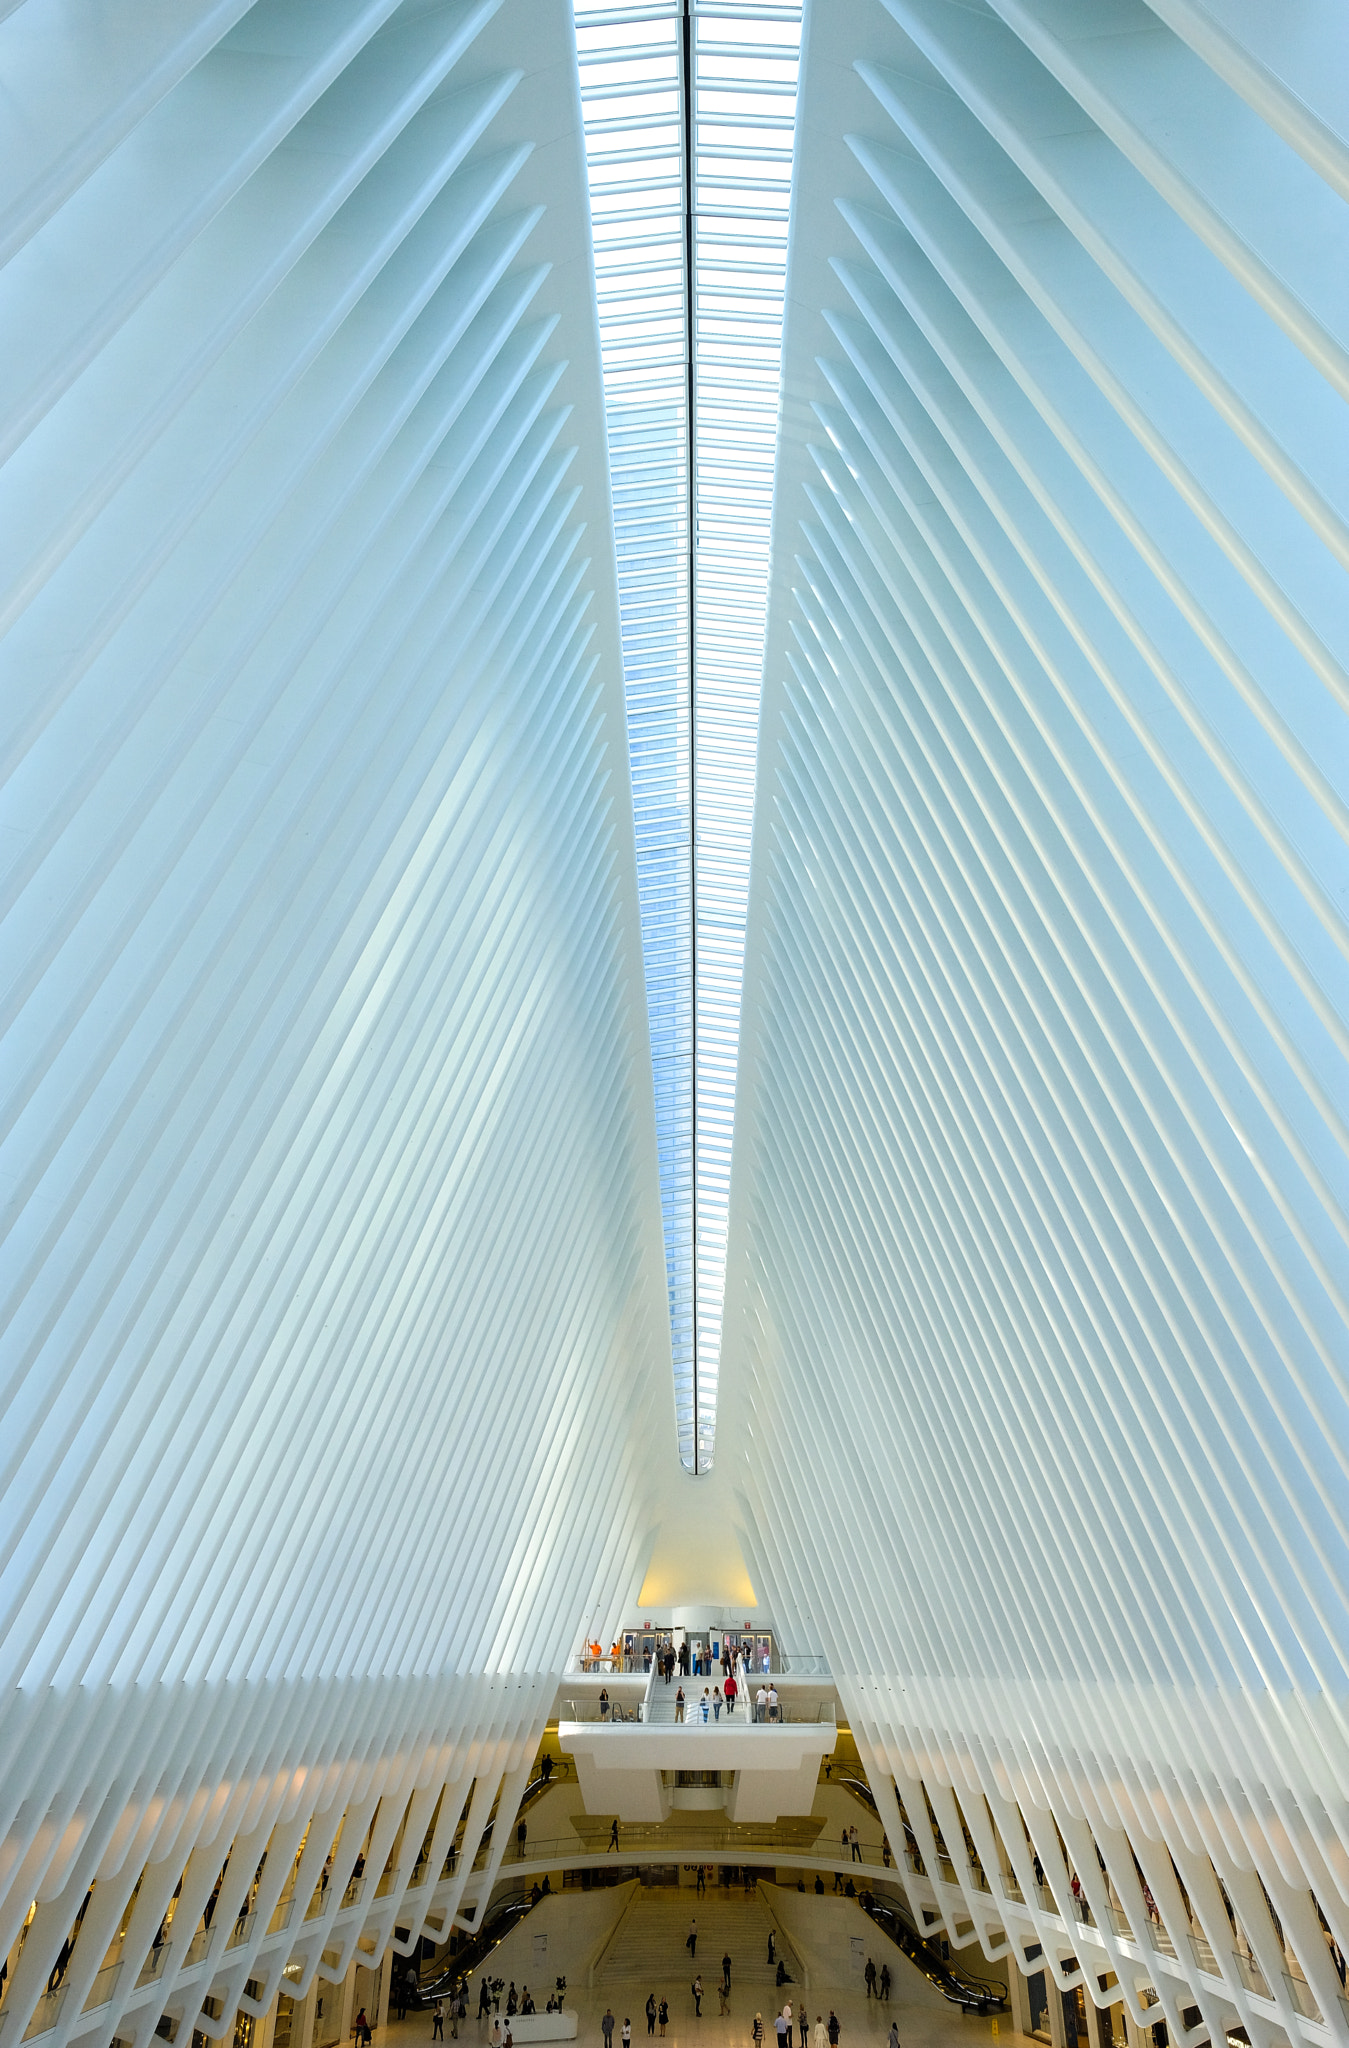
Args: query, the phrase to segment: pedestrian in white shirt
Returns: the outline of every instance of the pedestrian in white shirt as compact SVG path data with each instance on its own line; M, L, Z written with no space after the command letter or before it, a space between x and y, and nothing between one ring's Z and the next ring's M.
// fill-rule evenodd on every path
M766 1714L767 1700L767 1689L761 1684L755 1696L755 1722L763 1722Z

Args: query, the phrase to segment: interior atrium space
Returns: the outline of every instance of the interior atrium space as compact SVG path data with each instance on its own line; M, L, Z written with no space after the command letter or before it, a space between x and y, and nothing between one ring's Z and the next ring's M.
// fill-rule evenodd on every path
M0 0L0 2048L523 2048L538 2041L695 2048L1349 2048L1349 5L1325 0Z

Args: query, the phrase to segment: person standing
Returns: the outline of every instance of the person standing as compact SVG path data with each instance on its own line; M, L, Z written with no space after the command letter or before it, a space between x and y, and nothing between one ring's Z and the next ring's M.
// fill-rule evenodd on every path
M703 1988L700 1974L696 1974L691 1985L691 1990L695 2006L695 2018L701 2018L701 2002L703 1994Z
M601 2027L605 2048L611 2048L615 2022L611 2007L607 2007L601 2022Z
M834 2010L831 2008L826 2030L829 2044L829 2048L837 2048L840 2032L840 2024Z
M776 1958L776 1941L775 1930L770 1927L767 1944L767 1962L770 1967L774 1965Z
M852 1861L862 1861L858 1831L854 1823L848 1830Z
M668 2002L665 1998L661 1998L658 2009L658 2017L660 2037L664 2038L669 2017Z
M828 2048L828 2039L822 2015L817 2014L812 2037L811 2048Z
M763 2048L764 2034L764 2028L761 2013L756 2012L752 2030L752 2038L753 2048Z
M889 1965L886 1961L882 1967L879 1980L879 1996L885 2003L889 2001L892 1980Z
M786 2048L794 2048L794 2033L793 2010L790 2000L784 2002L783 2013L785 2024L785 2036Z
M625 2016L622 2028L622 2037L623 2048L631 2048L631 2022L629 2017Z
M649 1993L645 2007L648 2037L654 2036L655 2032L657 2012L657 2005L653 1993Z
M775 2028L777 2048L791 2048L790 2042L787 2031L787 2025L784 2012L780 2009L775 2018Z
M516 1831L517 1851L519 1860L524 1860L525 1856L527 1836L527 1821L522 1817L518 1823Z
M700 1897L704 1895L706 1889L705 1866L699 1862L697 1869L695 1893Z
M433 2028L433 2040L444 2040L443 2022L444 2011L441 1999L437 1997L432 2008Z
M864 1979L866 1987L866 1995L869 2001L875 1994L876 1980L877 1974L874 1960L868 1956L864 1972Z
M798 2024L800 2048L808 2048L809 2031L808 2014L803 2000L798 2017Z
M685 1945L689 1951L691 1958L696 1959L697 1927L696 1917L691 1919Z
M722 1694L720 1686L713 1687L712 1705L714 1720L718 1722L722 1705Z
M887 2043L887 2048L900 2048L897 2021L892 2020Z
M678 1724L685 1720L685 1696L681 1684L677 1690L675 1701L675 1720Z

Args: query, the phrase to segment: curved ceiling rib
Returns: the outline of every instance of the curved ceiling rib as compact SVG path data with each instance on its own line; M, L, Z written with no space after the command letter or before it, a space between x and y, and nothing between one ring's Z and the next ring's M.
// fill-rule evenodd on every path
M670 1424L669 1355L581 118L566 0L259 0L250 8L126 0L110 57L102 8L6 8L0 43L8 121L0 199L0 710L4 734L0 1178L4 1190L0 1397L0 1933L5 2041L151 2043L158 2025L217 2038L374 1952L490 1895L508 1824L475 1876L474 1854L498 1793L508 1820L583 1615L612 1628L650 1549L649 1445Z
M881 1796L933 1877L949 1937L1010 1934L1100 2005L1125 1996L1129 2025L1301 2030L1344 2027L1323 1926L1344 1946L1349 1766L1349 371L1349 210L1325 134L1343 10L1300 9L1296 35L1257 10L1123 0L835 0L810 12L804 51L724 1349L722 1433L754 1449L738 1466L752 1580L806 1648L828 1654ZM1069 1929L1029 1868L1028 1839L1056 1895L1074 1869L1094 1898ZM1177 1942L1174 1969L1147 1931L1144 1881Z

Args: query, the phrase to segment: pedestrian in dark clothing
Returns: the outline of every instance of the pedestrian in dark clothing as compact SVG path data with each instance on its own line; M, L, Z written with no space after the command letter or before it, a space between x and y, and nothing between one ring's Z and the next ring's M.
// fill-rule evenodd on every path
M731 1985L731 1976L732 1960L730 1954L725 1952L722 1959L722 1979L725 1990L729 1993Z
M611 1823L611 1827L608 1848L617 1851L619 1847L619 1823L616 1816Z
M697 1926L696 1918L692 1918L685 1944L689 1951L692 1958L696 1958Z
M868 1958L865 1966L864 1977L867 1998L870 1999L875 1993L877 1972L873 1959Z
M611 2048L615 2022L611 2008L606 2008L601 2024L605 2048Z
M657 2005L653 1994L649 1994L646 2002L645 2009L648 2037L654 2036L655 2032L657 2012Z
M691 1990L695 2005L695 2017L701 2018L701 2002L703 1991L701 1976L696 1974L691 1986Z
M840 2032L840 2024L833 2009L831 2008L827 2025L827 2030L830 2048L837 2048Z

